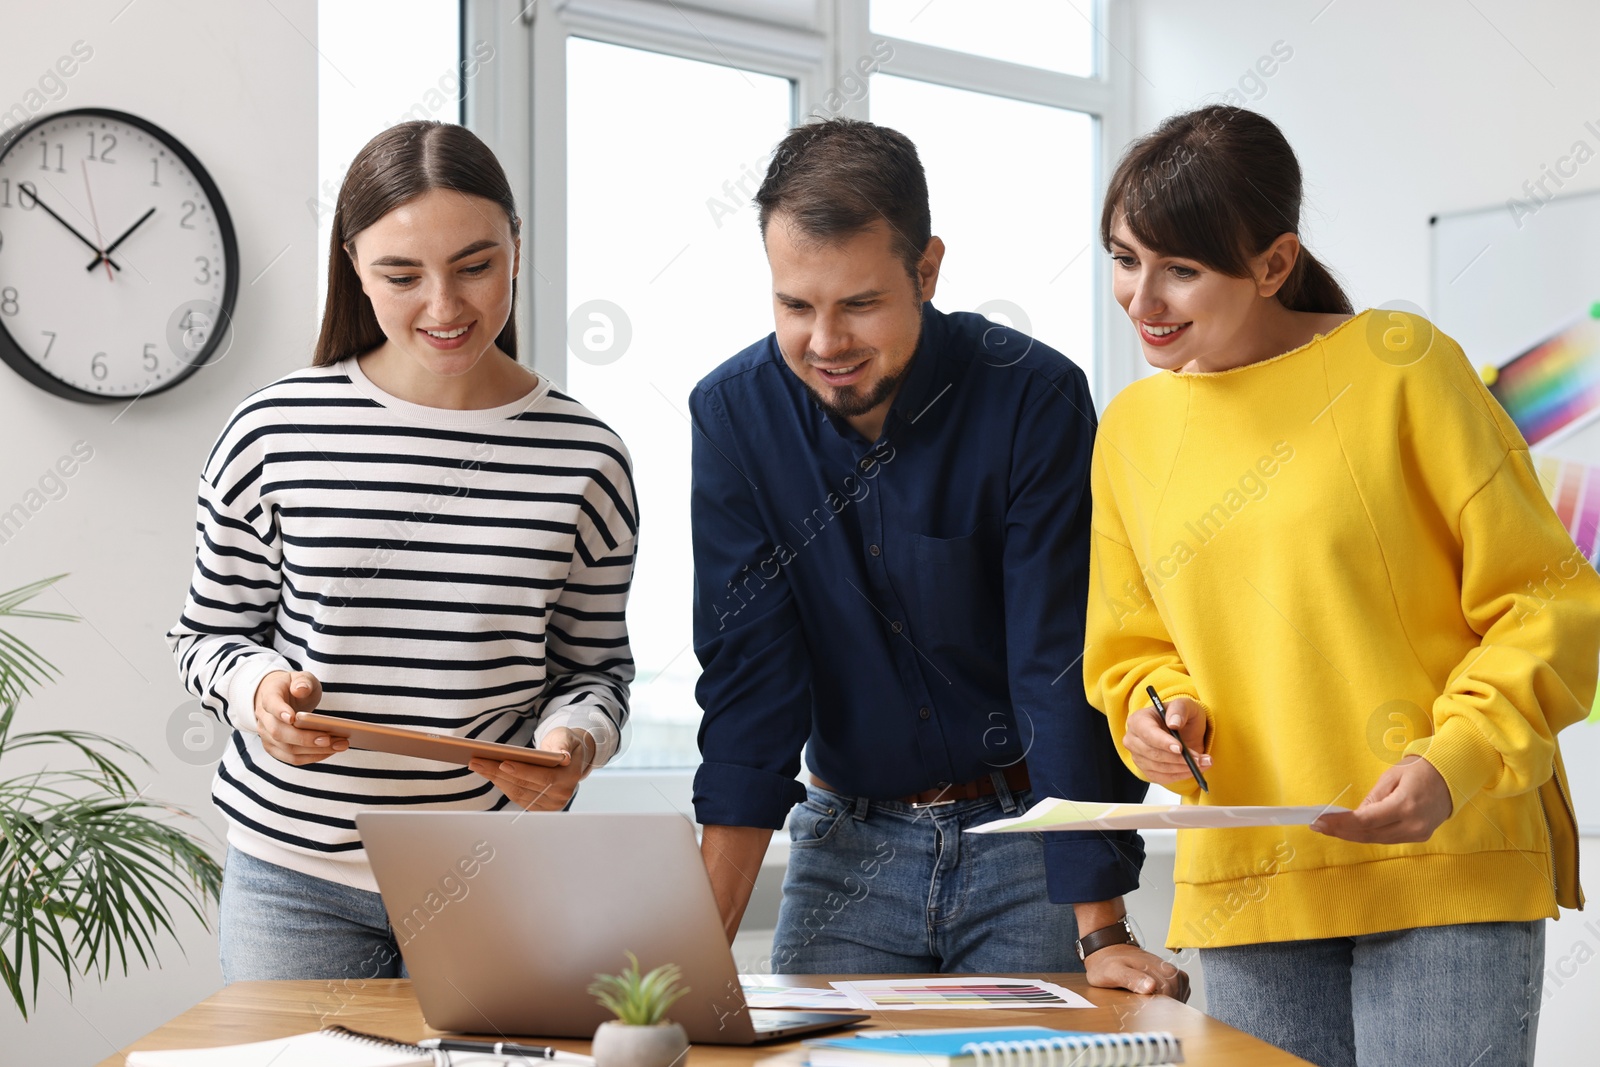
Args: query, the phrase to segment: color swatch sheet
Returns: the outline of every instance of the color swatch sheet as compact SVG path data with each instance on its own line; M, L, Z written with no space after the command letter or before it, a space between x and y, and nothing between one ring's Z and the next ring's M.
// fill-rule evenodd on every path
M1592 306L1589 312L1561 326L1543 340L1497 368L1485 369L1484 377L1492 394L1498 399L1530 445L1553 438L1581 426L1600 414L1600 302Z
M1066 988L1049 982L1027 979L963 976L950 978L855 981L835 981L830 984L851 999L851 1007L871 1011L933 1009L1059 1008L1085 1008L1093 1006L1088 1000Z
M1075 801L1047 797L1035 804L1020 816L991 822L967 829L966 833L985 833L1185 828L1224 828L1281 825L1308 825L1322 814L1348 810L1335 806L1233 806L1126 804Z

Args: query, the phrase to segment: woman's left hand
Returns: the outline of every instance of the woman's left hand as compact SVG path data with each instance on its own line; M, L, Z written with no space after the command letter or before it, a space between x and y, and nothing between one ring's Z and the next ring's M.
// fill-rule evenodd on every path
M1449 788L1440 773L1422 757L1412 755L1382 774L1372 790L1355 811L1324 814L1310 825L1313 830L1335 837L1361 843L1394 844L1425 841L1453 813L1453 803Z
M503 791L513 802L530 811L560 810L564 808L589 770L596 751L595 741L587 731L556 726L538 744L540 750L567 754L567 763L551 767L507 761L499 762L474 758L468 765L470 770L486 778Z

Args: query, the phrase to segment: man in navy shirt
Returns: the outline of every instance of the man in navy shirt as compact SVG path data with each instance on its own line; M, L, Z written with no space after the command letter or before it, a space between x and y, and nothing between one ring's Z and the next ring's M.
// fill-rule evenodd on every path
M915 147L900 133L868 123L839 119L795 128L778 148L756 200L772 274L776 332L719 367L693 390L694 645L704 671L696 693L704 711L694 798L708 871L729 937L736 933L772 832L789 819L792 846L772 961L777 972L1052 972L1087 968L1092 983L1187 997L1187 976L1136 945L1120 897L1137 886L1144 847L1135 833L963 836L962 829L1012 814L1041 796L1125 802L1142 800L1145 788L1118 760L1105 719L1087 706L1080 674L1088 570L1089 468L1096 419L1082 371L1054 350L973 314L941 314L931 304L945 246L931 235L927 188ZM795 780L804 746L810 785Z

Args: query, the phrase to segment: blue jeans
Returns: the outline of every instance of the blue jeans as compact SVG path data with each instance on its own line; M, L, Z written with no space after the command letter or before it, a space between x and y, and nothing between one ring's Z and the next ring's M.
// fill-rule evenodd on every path
M1029 802L1029 793L996 795L915 810L905 803L848 798L808 785L807 800L790 815L791 850L773 948L772 969L777 973L895 974L941 972L984 973L1082 971L1074 946L1077 933L1072 907L1047 900L1042 842L1039 834L963 835L962 829L1020 812Z
M224 982L281 979L343 979L354 983L366 979L407 977L398 946L379 894L307 875L255 858L230 846L226 857L220 902L219 943Z
M1533 1067L1544 957L1544 921L1480 923L1416 928L1370 935L1200 950L1209 1015L1323 1067Z

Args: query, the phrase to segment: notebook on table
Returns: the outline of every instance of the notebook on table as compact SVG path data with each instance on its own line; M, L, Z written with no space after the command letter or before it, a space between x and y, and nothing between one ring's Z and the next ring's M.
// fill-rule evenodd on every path
M439 1061L431 1050L378 1036L360 1033L337 1026L285 1038L216 1048L174 1050L135 1051L126 1055L126 1067L327 1067L333 1063L343 1067L434 1067ZM456 1052L449 1061L453 1066L472 1064L504 1064L505 1059L495 1056L470 1056Z
M1156 1067L1183 1062L1179 1039L1167 1032L1100 1033L1061 1031L1043 1027L1000 1028L942 1029L871 1032L848 1037L807 1040L810 1067L945 1067Z

